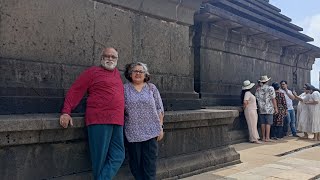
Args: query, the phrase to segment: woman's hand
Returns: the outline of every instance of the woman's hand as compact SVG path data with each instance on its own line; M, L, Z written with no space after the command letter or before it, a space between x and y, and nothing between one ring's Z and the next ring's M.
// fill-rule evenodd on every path
M296 92L294 91L292 91L292 93L296 98L298 96Z
M163 128L161 128L161 130L160 134L157 138L157 141L161 141L162 140L164 135Z

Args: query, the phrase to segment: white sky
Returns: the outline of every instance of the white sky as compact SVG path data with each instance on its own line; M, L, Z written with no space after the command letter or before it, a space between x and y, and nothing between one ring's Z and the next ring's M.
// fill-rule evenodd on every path
M314 38L314 42L308 42L320 47L320 0L270 0L269 3L281 9L281 13L287 16L292 19L292 23L293 23L303 28L303 33L313 38ZM314 86L319 87L319 79L320 63L320 59L317 59L315 63L311 72L311 82Z

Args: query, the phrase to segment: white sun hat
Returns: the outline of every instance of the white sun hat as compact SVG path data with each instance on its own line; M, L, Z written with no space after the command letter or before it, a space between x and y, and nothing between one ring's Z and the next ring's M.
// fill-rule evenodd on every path
M260 82L261 82L263 83L268 81L272 78L269 77L269 78L265 75L260 77Z
M255 84L256 83L252 83L248 80L245 80L243 83L242 90L244 90L251 89Z

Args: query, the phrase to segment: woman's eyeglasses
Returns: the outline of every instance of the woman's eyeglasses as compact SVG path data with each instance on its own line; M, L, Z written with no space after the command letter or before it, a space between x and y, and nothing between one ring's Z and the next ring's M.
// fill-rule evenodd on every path
M133 70L132 73L139 74L137 73L141 74L144 74L145 72L146 71L138 70Z

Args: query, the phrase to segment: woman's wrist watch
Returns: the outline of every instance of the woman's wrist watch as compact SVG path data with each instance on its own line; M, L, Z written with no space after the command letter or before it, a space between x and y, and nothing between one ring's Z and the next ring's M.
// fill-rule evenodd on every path
M164 125L162 124L160 124L162 129L164 129Z

